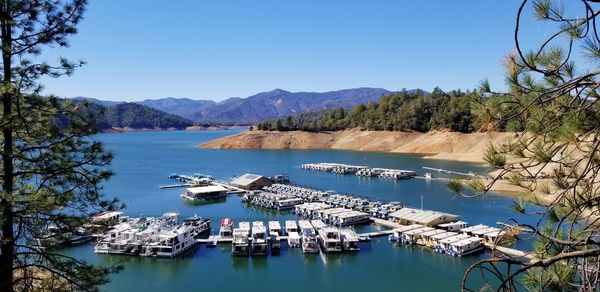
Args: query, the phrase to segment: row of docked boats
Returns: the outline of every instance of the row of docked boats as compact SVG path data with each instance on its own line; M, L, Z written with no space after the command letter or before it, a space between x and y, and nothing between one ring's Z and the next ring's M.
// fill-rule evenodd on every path
M94 253L105 254L136 255L140 256L163 257L171 258L182 254L197 245L197 237L210 230L210 219L194 216L186 219L180 224L178 224L178 213L172 212L168 212L160 217L139 217L133 218L122 216L104 233L96 235L97 239L94 249Z
M454 256L464 256L483 251L485 248L484 242L492 242L506 233L498 228L481 225L466 227L466 222L454 222L452 223L442 224L438 225L438 228L428 227L418 224L414 224L395 228L389 237L391 241L406 245L410 245L417 244L432 247L436 252L443 253ZM455 228L458 226L462 227L459 229Z
M404 179L411 178L416 176L416 172L411 170L394 169L384 168L371 168L367 166L350 165L346 164L323 162L325 163L310 163L301 165L301 169L335 173L336 174L355 174L358 176L373 177L377 177L391 179Z
M297 222L293 220L289 220L285 221L283 229L278 221L269 221L266 227L262 221L255 221L251 224L247 221L238 222L238 228L233 228L233 222L229 219L223 219L219 234L220 239L226 241L230 235L232 245L231 250L233 256L266 256L270 253L275 255L280 253L282 246L282 242L287 242L288 248L300 248L302 252L308 254L318 253L322 250L324 252L359 251L359 236L351 229L346 228L342 229L330 226L319 220L301 220Z
M320 219L336 225L349 225L369 222L369 216L382 219L387 219L389 214L400 209L405 205L399 202L387 202L373 201L366 198L351 195L335 194L305 187L292 185L280 184L274 184L266 187L259 191L250 192L242 197L242 201L261 207L282 211L292 209L296 214L313 219ZM347 212L354 211L349 218L339 218L335 221L329 222L329 219L324 217L317 217L312 214L308 215L303 212L298 212L298 208L305 209L311 208L315 206L320 209L338 208Z
M316 203L305 203L294 207L293 213L299 216L314 219L318 219L327 223L338 226L347 226L370 223L371 219L369 214L367 213L345 208L337 207L324 203L314 202Z

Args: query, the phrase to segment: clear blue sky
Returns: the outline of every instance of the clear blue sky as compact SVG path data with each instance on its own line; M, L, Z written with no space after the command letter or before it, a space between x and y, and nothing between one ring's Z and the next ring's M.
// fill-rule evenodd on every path
M429 90L438 85L445 90L475 88L481 79L487 78L497 86L504 86L500 60L515 47L512 37L518 1L505 0L417 1L311 0L296 1L276 0L254 1L210 1L92 0L78 34L71 39L71 48L46 50L43 58L51 62L61 55L89 62L72 76L54 80L44 79L45 92L65 97L86 96L109 100L126 100L130 101L169 96L221 100L234 96L244 97L263 91L280 88L292 91L324 91L358 87L380 87L392 90L404 88L421 88Z

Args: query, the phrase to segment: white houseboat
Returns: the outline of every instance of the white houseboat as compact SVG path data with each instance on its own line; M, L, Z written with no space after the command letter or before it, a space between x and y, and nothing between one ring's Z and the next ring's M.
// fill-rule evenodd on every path
M258 256L267 255L268 251L267 234L266 229L263 222L258 221L254 221L252 226L252 230L251 234L252 238L251 243L251 250L252 256Z
M348 226L361 224L368 223L371 221L369 214L362 212L357 211L353 211L348 213L342 214L339 215L334 218L334 224L340 226Z
M302 253L319 253L319 244L317 239L317 235L313 227L308 220L299 220L299 224L301 232L302 246Z
M345 251L358 251L360 250L359 245L359 239L357 233L353 230L349 228L344 228L340 230L342 249Z
M288 246L291 248L297 248L301 247L301 237L297 231L292 231L288 232Z
M249 246L248 229L236 228L234 230L233 228L232 250L232 255L235 256L248 256L249 254Z
M413 225L403 226L394 229L392 234L389 237L390 241L398 242L402 242L403 237L403 233L414 229L422 228L423 226L424 225L416 224L411 224Z
M196 246L197 242L193 235L198 233L198 227L193 225L183 225L168 232L160 233L158 236L158 241L144 245L144 255L151 256L173 258Z
M268 232L270 245L272 254L278 254L281 248L280 238L281 232L281 227L279 221L269 221L268 224Z
M464 256L478 252L482 251L485 247L482 242L483 239L476 237L471 237L462 240L450 243L450 249L447 253L453 256Z
M288 236L291 232L295 232L298 233L298 231L299 231L297 226L296 221L292 220L286 220L285 223L285 231Z
M228 218L222 218L219 233L219 237L225 239L231 239L233 236L233 223L232 219Z
M435 250L441 253L449 253L451 250L451 244L455 242L469 238L471 236L464 234L459 234L457 235L445 238L441 240L439 246L436 247Z
M332 252L339 252L342 250L341 243L340 231L336 228L330 227L324 227L319 232L319 241L322 249L327 253Z
M317 233L317 234L320 233L320 230L328 226L322 221L317 219L318 220L310 220L311 225L312 225Z
M195 215L194 216L184 219L183 224L183 226L187 226L192 227L193 234L191 236L196 237L208 231L210 231L210 219L208 218L199 217Z

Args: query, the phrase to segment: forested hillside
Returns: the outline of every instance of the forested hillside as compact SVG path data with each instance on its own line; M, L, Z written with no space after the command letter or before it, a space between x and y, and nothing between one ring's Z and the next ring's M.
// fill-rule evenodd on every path
M169 128L182 129L192 125L192 122L184 118L134 103L123 103L108 107L107 107L102 111L98 118L99 123L102 129L112 128L112 127L141 129L146 128L152 129L156 128L165 129Z
M194 124L191 121L186 119L135 103L120 103L108 106L102 105L94 101L86 100L73 100L75 106L80 109L80 114L84 115L93 122L96 130L102 131L114 128L149 129L184 129ZM69 119L63 116L58 116L56 122L62 127L67 127L69 123Z
M378 102L370 102L366 105L360 104L349 111L340 108L299 114L294 116L289 116L285 119L281 119L259 123L257 127L261 130L280 130L331 131L358 128L369 130L408 131L426 132L432 129L449 129L460 132L471 132L476 129L477 123L471 101L478 96L475 92L463 92L459 90L455 91L445 92L437 88L431 93L420 91L403 91L382 96Z

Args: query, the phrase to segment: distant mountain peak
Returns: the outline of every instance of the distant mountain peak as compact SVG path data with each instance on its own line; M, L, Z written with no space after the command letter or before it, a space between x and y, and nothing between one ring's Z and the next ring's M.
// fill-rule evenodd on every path
M146 99L138 103L161 111L179 116L197 122L224 124L250 124L265 120L281 118L298 113L342 107L348 109L360 104L366 104L372 101L378 101L381 96L392 92L382 88L361 87L334 91L320 92L292 92L279 88L255 94L245 98L233 97L217 102L210 100L197 100L186 98L169 97L157 99Z

